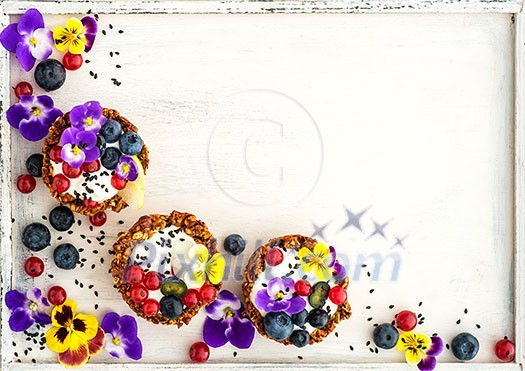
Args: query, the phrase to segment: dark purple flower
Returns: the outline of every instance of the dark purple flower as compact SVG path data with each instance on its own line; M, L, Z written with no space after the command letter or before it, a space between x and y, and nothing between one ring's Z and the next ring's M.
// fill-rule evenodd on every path
M440 337L436 336L432 336L431 339L432 343L429 349L426 353L426 356L419 362L417 366L419 370L424 371L430 371L434 370L437 364L437 360L436 357L440 355L444 348L443 341Z
M89 101L84 104L76 106L72 109L70 113L70 117L71 125L79 130L92 131L96 134L105 123L107 119L102 114L102 108L99 102L95 101Z
M105 343L104 348L108 351L110 355L116 358L121 358L125 355L134 360L138 360L142 358L142 344L138 336L138 330L135 318L128 315L121 316L114 312L110 312L105 315L102 321L101 326L105 333Z
M10 107L6 112L7 120L11 126L20 130L21 135L28 140L33 141L37 141L43 138L47 135L50 126L58 117L62 115L62 111L54 107L54 103L51 97L43 95L37 97L26 95L21 95L19 102Z
M346 270L344 266L337 261L336 261L333 266L333 277L337 283L345 279L346 275Z
M7 292L5 296L5 304L11 312L11 315L9 319L9 325L12 331L19 332L29 329L35 322L42 325L46 325L51 323L51 318L48 312L50 306L47 300L42 294L41 290L37 288L32 288L25 293L18 290L12 290Z
M80 168L84 162L90 162L100 158L100 150L96 145L97 141L97 137L95 133L91 131L82 131L70 126L62 132L61 138L62 146L61 155L62 159L68 163L74 168Z
M129 181L135 181L138 177L139 169L137 164L132 157L127 155L120 156L120 158L116 168L116 172L118 176L122 179L126 179Z
M88 16L86 16L81 19L81 23L82 23L85 29L85 33L84 35L86 39L85 51L86 53L90 51L94 43L96 35L98 30L98 26L97 22L94 17Z
M52 32L44 28L44 20L42 14L36 9L28 9L18 23L9 24L0 34L0 43L9 51L16 54L16 56L24 70L29 71L34 66L36 59L45 60L51 55L54 42Z
M294 286L294 280L288 277L283 279L276 277L269 281L267 288L262 289L257 292L255 300L256 306L267 312L274 312L283 311L289 314L295 314L300 312L306 307L306 301L302 298L298 296L294 296L295 291Z
M210 346L215 348L220 347L229 342L234 346L241 349L246 349L250 347L253 341L255 334L255 329L253 324L249 319L241 317L244 309L239 299L231 291L223 290L219 294L217 299L205 308L207 316L204 323L203 334L204 341Z

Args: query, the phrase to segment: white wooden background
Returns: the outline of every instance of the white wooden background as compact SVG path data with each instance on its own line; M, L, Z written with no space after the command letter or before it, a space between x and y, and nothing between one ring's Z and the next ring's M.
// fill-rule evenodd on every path
M405 307L424 314L426 321L417 329L430 334L437 332L448 342L460 331L472 331L481 342L481 351L471 369L520 369L520 365L497 365L492 349L496 340L505 335L515 338L515 322L521 323L521 313L515 319L514 273L522 285L522 273L513 266L523 260L521 251L514 255L514 181L522 180L522 138L518 129L516 139L518 163L514 164L514 24L510 13L520 10L520 2L433 2L378 2L292 3L131 2L114 4L38 3L47 12L112 11L118 7L132 13L145 11L177 13L271 12L271 8L289 12L312 12L314 4L328 12L409 11L429 12L461 10L464 14L196 14L100 15L100 33L87 63L77 72L69 73L65 86L50 95L64 111L89 99L99 99L104 106L115 108L138 126L151 151L144 210L112 214L104 231L110 236L131 225L141 213L188 210L205 220L220 242L230 233L241 233L248 241L247 252L234 260L225 287L240 294L239 272L258 242L285 233L314 234L313 224L328 225L323 231L347 263L352 282L349 292L354 315L321 344L304 349L286 348L258 336L251 350L237 352L229 345L211 352L211 368L236 367L255 363L266 369L279 362L303 364L329 363L336 369L353 364L356 369L409 369L398 351L371 353L365 343L371 339L372 323L388 322L397 311ZM42 184L29 197L12 190L10 198L5 193L21 170L28 155L39 150L39 144L29 144L6 125L2 114L2 195L4 287L25 288L33 284L45 287L60 281L83 310L95 312L100 320L106 311L130 312L112 287L108 273L111 236L99 247L85 217L64 239L84 248L85 268L61 273L52 264L52 248L37 254L47 260L46 269L56 277L27 281L21 267L28 253L20 242L20 231L27 222L39 221L55 204ZM203 313L184 329L158 327L139 319L145 364L167 365L187 362L187 348L201 337ZM39 363L55 362L55 355L47 350L23 354L25 335L14 335L8 330L3 312L2 364L21 358L24 371L35 357ZM399 259L399 276L391 282L393 263L388 257L376 281L366 276L372 265L360 271L362 257L372 254ZM344 206L355 212L369 208L361 220L363 233L352 227L341 230L347 220ZM464 369L452 357L447 350L439 359L441 369ZM10 65L10 86L28 77L14 62ZM9 1L4 4L5 13L17 13L27 5ZM47 15L48 28L64 23L68 16ZM374 233L374 222L388 222L384 238ZM114 360L105 354L91 360L92 368ZM403 248L395 245L395 237L407 236ZM517 54L524 52L519 27ZM8 235L12 209L12 249ZM83 233L94 242L90 246L79 235ZM516 242L523 241L520 223ZM146 365L125 364L138 370ZM123 83L114 86L112 77Z

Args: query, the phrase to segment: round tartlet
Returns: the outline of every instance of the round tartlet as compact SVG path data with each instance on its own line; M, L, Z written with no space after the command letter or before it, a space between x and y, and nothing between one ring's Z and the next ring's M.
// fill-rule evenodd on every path
M174 211L169 215L154 214L142 216L128 231L119 233L116 242L113 247L115 256L111 264L111 272L114 279L114 285L121 294L124 300L137 315L155 324L174 325L180 327L184 324L189 324L192 318L197 314L201 307L210 303L199 298L194 307L183 306L182 314L177 318L173 319L167 318L161 311L151 316L145 315L142 303L134 302L131 295L132 284L124 278L126 269L131 265L141 265L146 273L150 271L157 271L162 277L163 282L174 277L174 272L165 271L166 258L174 259L174 255L185 254L187 249L196 246L204 246L209 256L220 255L217 251L215 239L203 221L197 220L195 216L188 213ZM159 301L164 296L160 288L159 290L149 291L149 298L153 298ZM216 293L221 289L222 282L212 284L206 281L206 285L214 286ZM153 246L158 244L160 251L153 252L149 249L144 249L144 246ZM188 284L188 288L198 290L199 288ZM154 264L152 264L150 259L153 254ZM165 256L158 264L161 255ZM150 252L150 256L141 256ZM166 254L171 251L175 254ZM149 241L150 245L144 244ZM170 265L171 261L166 262Z
M69 189L64 192L59 192L53 188L52 183L55 172L54 167L58 168L58 164L51 160L50 156L50 152L53 147L60 145L61 140L61 136L64 130L71 127L71 123L68 112L57 119L49 129L48 135L45 139L42 151L44 156L43 162L42 175L43 181L49 189L52 196L63 205L69 206L72 211L88 216L92 216L98 213L109 209L118 212L127 207L128 203L113 189L115 194L110 197L97 201L97 205L93 207L88 207L84 204L84 200L76 195L69 193ZM112 119L120 123L123 133L131 131L138 133L137 127L124 117L120 115L118 111L111 109L103 108L102 115L108 119ZM149 162L149 154L147 146L144 144L141 150L136 156L139 160L145 175ZM101 171L105 171L110 175L113 171L101 166ZM110 183L107 187L112 187Z
M269 240L266 244L254 251L245 269L242 289L246 306L246 312L260 334L265 337L286 345L293 345L290 337L283 339L276 339L265 332L264 317L268 313L256 305L256 298L258 291L263 290L268 287L268 282L275 277L283 279L291 278L296 282L300 280L307 280L312 286L321 281L327 282L330 287L339 286L345 290L345 298L343 303L336 305L326 296L326 302L320 308L328 311L329 317L325 325L320 328L314 328L307 323L302 326L293 325L293 331L300 330L306 330L310 336L308 344L312 344L320 342L333 331L339 322L351 316L351 309L346 296L346 290L349 283L349 279L343 269L343 277L337 280L333 277L327 280L317 279L312 271L306 272L300 267L298 254L301 249L306 248L313 252L315 247L318 243L315 239L300 235L288 235ZM276 266L270 266L266 261L266 255L272 249L280 249L283 253L283 261ZM304 310L309 311L315 308L310 305L308 296L302 296L306 303ZM293 297L301 296L294 292Z

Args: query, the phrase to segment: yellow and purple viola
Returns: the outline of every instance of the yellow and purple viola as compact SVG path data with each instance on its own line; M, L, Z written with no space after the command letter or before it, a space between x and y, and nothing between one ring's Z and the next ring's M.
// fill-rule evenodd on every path
M139 168L132 156L126 155L122 155L120 158L115 170L118 177L122 179L126 179L132 182L138 178L139 174Z
M56 27L53 32L53 37L55 46L59 51L64 52L68 51L72 54L80 54L84 52L89 52L93 46L98 29L97 21L92 16L85 16L80 20L73 17L69 19L64 27Z
M436 357L440 355L444 348L442 339L437 336L428 337L426 334L415 334L411 330L400 335L397 344L397 349L405 352L405 357L408 364L413 365L417 365L418 369L422 371L430 371L434 370L437 364L437 360Z
M312 270L317 278L324 281L332 278L334 270L333 268L336 262L336 255L335 248L332 246L328 247L325 243L319 242L314 247L313 251L306 247L301 248L298 253L301 269L307 273L311 272Z
M72 108L69 117L71 122L71 126L77 129L84 131L91 131L96 134L106 122L107 118L103 115L103 111L101 106L98 101L89 101L81 105L78 105Z
M95 133L91 131L83 131L73 127L69 127L62 132L61 139L62 146L61 155L62 159L74 168L80 168L84 162L89 162L97 160L100 156L100 150L97 146L97 137Z

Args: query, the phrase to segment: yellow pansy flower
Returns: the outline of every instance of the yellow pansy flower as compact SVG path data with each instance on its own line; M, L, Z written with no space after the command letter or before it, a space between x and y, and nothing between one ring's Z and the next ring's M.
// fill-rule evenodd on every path
M405 356L407 363L411 365L416 365L420 363L426 357L426 353L430 346L432 342L428 336L424 334L414 334L411 330L400 335L397 344L397 349L402 351L406 351Z
M205 283L207 278L211 284L217 284L222 282L225 265L225 258L219 253L215 253L210 259L209 256L208 248L201 244L196 244L189 249L188 254L189 259L193 262L192 268L186 279L190 286L191 287L200 287Z
M307 273L313 270L317 278L324 281L330 279L333 273L333 266L335 262L335 249L329 247L321 242L315 245L313 251L306 247L301 248L298 253L301 269Z
M70 18L67 22L65 27L56 27L53 32L53 36L56 48L63 53L68 50L72 54L81 54L85 50L87 42L86 35L86 29L81 21L76 18Z

